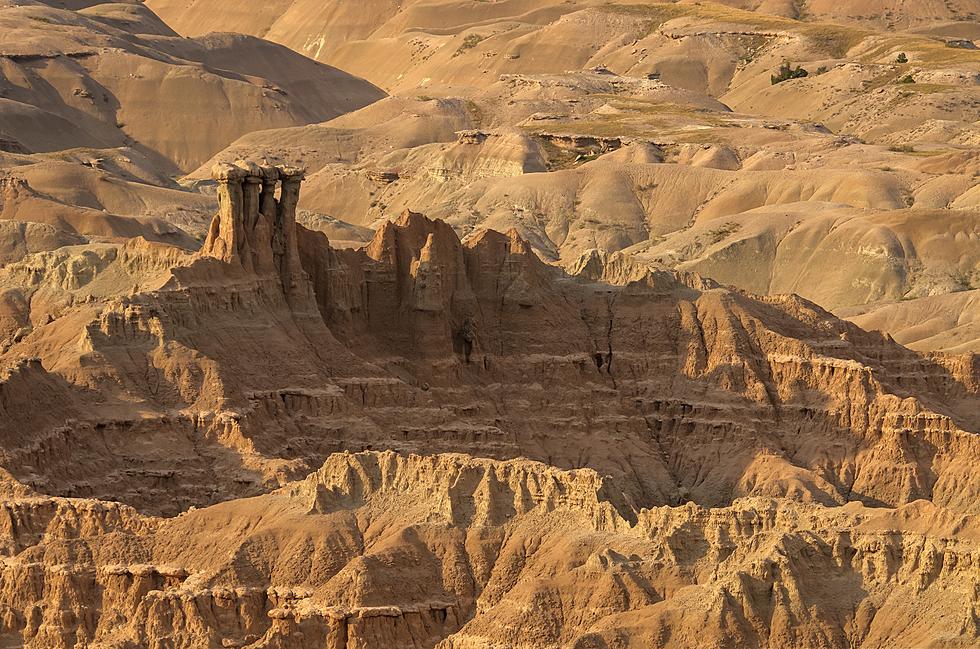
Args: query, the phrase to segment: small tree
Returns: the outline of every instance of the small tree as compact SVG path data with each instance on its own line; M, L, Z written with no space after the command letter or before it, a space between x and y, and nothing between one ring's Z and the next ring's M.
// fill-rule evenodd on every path
M906 54L906 53L903 52L898 54L896 61L900 64L904 64L908 63L909 60Z
M791 79L807 77L809 73L799 65L794 70L788 61L784 61L781 65L777 74L771 76L771 80L772 86Z

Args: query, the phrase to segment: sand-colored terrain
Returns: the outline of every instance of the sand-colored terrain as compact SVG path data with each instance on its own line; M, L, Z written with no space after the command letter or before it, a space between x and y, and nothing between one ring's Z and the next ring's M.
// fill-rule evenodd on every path
M0 0L0 647L40 649L716 649L980 647L980 67L976 2L727 0L720 2L497 0L320 2ZM808 74L779 81L783 62Z
M13 152L40 153L82 147L105 148L135 145L163 171L191 169L241 134L274 125L287 126L320 121L379 99L383 93L368 83L326 66L319 66L285 48L242 35L215 35L192 40L179 37L141 4L108 4L75 11L57 9L34 3L0 5L0 67L0 149Z
M11 558L5 563L6 637L40 646L157 646L297 646L475 647L502 641L512 646L662 646L664 636L695 647L706 632L720 643L895 646L950 634L975 639L979 630L967 625L974 586L978 401L977 355L920 355L879 334L866 332L797 297L757 298L721 287L695 273L648 271L622 288L573 277L541 261L519 234L488 231L462 242L448 224L409 212L381 227L362 250L333 250L324 235L295 223L302 175L295 167L216 165L220 209L200 250L192 254L162 243L64 247L4 267L8 360L35 354L10 366L0 383ZM48 563L62 544L85 543L87 559ZM15 406L38 396L49 406L41 412ZM66 515L82 527L63 529Z
M446 219L465 237L484 228L517 229L543 259L573 270L591 256L624 253L639 265L693 270L756 293L795 292L841 313L977 288L976 126L980 55L958 37L922 28L970 18L969 7L879 9L886 21L870 19L879 8L762 5L765 3L572 4L498 3L388 5L371 14L371 24L329 17L330 28L348 27L353 31L328 34L314 52L306 44L319 19L291 23L299 2L276 14L274 24L241 26L362 75L395 95L321 125L249 133L190 175L205 180L211 164L257 153L307 167L311 175L301 208L320 216L372 229L408 208ZM809 76L774 84L771 78L783 60L807 69ZM345 245L364 244L367 233L338 235ZM198 15L194 4L180 6L181 17Z

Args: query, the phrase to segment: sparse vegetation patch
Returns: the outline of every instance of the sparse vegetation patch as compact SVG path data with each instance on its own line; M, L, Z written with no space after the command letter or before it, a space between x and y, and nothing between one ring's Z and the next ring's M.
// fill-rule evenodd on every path
M453 55L454 57L459 55L466 51L475 47L486 38L482 35L471 33L464 38L462 43Z
M794 69L788 61L784 61L777 73L771 76L771 84L774 85L793 79L803 78L809 75L808 71L804 69L799 65Z

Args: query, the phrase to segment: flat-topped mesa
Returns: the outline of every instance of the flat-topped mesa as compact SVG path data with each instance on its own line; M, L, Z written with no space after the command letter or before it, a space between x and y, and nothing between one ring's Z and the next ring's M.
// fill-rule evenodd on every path
M277 272L287 297L299 290L298 283L302 275L298 251L295 217L304 170L295 167L271 164L266 161L237 161L233 164L219 163L212 168L212 177L218 184L218 212L213 220L206 240L199 253L203 257L212 257L231 264L239 264L246 271L260 274ZM278 185L279 198L275 197Z

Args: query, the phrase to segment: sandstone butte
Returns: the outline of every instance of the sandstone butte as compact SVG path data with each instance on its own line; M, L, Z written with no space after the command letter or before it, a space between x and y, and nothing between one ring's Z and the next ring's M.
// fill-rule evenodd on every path
M0 637L4 646L116 648L282 647L334 649L540 647L963 647L980 645L980 409L980 361L977 356L914 352L794 296L756 297L690 273L654 270L620 287L571 276L541 261L515 232L482 231L462 241L448 224L410 211L380 227L364 249L333 249L326 236L295 223L303 170L260 160L215 165L219 210L196 254L137 237L110 249L65 248L6 271L29 274L34 307L58 316L14 341L4 358L21 357L0 374L0 436L4 499L0 511ZM135 285L129 295L99 298L98 284L124 280ZM65 273L74 250L89 257L84 278Z

